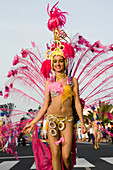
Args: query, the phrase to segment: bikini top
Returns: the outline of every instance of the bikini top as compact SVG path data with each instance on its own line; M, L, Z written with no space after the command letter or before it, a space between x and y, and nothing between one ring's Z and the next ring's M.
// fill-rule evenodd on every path
M51 96L51 97L55 97L59 95L60 95L61 100L61 104L66 100L68 99L66 98L72 98L70 97L74 96L74 92L72 90L72 84L71 79L73 78L69 77L68 77L67 81L67 85L63 87L63 83L61 82L56 82L52 79L53 80L49 80L52 82L48 84L47 91L50 92Z

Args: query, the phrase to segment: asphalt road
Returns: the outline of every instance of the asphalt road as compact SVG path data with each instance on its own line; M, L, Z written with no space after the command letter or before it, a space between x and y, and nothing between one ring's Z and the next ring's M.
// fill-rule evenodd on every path
M92 144L90 143L77 143L77 163L73 169L74 170L113 170L113 144L106 144L101 143L100 146L101 147L97 150L94 149ZM9 155L0 151L0 170L36 170L34 160L32 149L32 147L30 146L17 146L16 149L18 153L18 155L19 161L16 160L13 155Z
M113 170L113 144L111 144L103 143L99 144L100 148L96 150L94 149L92 144L90 143L78 143L77 146L77 157L79 158L78 160L78 164L81 158L85 159L84 162L81 162L82 166L84 163L84 168L80 167L75 168L73 169L84 170L84 169L91 170L89 169L94 170Z

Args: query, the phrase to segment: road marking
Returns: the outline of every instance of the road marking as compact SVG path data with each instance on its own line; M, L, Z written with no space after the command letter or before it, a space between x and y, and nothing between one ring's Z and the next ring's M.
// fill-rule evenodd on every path
M3 170L8 170L13 167L13 166L19 162L20 161L5 161L1 163L0 164L0 169Z
M77 161L77 164L73 166L76 167L82 167L86 169L87 170L92 170L88 167L96 167L85 159L83 158L77 158L76 163ZM13 167L13 166L19 162L20 161L5 161L1 163L0 164L0 169L4 170L8 170ZM32 158L35 156L20 156L17 158ZM15 157L1 157L0 159L15 159ZM36 169L36 167L35 162L34 162L31 167L30 169Z
M87 170L91 170L91 168L87 167L84 168Z
M76 161L76 165L73 166L76 167L83 167L87 168L92 167L96 167L85 159L83 158L77 158Z
M113 164L113 157L105 157L103 158L104 157L99 158L111 164Z
M34 156L18 156L18 160L20 158L24 158L22 159L27 158L34 158ZM0 157L0 159L17 159L14 157Z
M77 158L76 162L77 160L77 164L73 166L76 167L83 167L87 170L92 170L88 167L96 167L94 165L90 163L86 160L83 158ZM35 161L30 169L36 169Z
M30 169L36 169L35 161Z

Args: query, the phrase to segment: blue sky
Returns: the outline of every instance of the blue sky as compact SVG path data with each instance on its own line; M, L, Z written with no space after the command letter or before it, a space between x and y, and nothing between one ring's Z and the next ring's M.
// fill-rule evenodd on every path
M50 8L58 1L54 0L0 0L0 91L3 87L3 83L5 80L5 78L12 65L13 57L17 54L19 54L22 48L30 48L31 46L30 42L35 41L39 47L42 55L45 55L46 49L46 44L52 37L52 33L48 30L46 25L47 23L48 17L46 8L48 3L50 4ZM78 32L82 35L88 40L93 43L94 41L99 40L105 45L113 43L113 1L111 0L59 0L59 7L60 9L69 13L67 16L67 22L65 26L65 29L68 35L73 35ZM0 103L5 101L0 98Z

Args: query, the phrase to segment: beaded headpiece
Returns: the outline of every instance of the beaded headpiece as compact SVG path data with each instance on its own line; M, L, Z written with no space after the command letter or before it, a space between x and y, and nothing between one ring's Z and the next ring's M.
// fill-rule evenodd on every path
M46 53L46 59L51 60L51 66L53 71L53 58L55 55L59 55L63 57L65 60L65 69L67 69L67 57L64 52L65 48L65 42L60 41L63 40L65 40L68 46L68 43L66 39L64 39L68 37L67 36L65 32L63 31L65 30L61 30L59 33L59 31L56 27L53 31L54 39L54 43L51 47Z
M64 30L61 29L64 24L66 23L66 19L65 14L67 14L67 12L62 12L56 5L59 3L57 2L52 8L50 12L49 11L49 3L47 7L47 12L50 18L49 17L48 23L47 25L49 30L53 32L54 38L53 44L51 46L47 51L46 54L46 60L42 65L42 66L41 70L45 78L47 78L50 76L46 74L49 72L44 69L47 68L48 70L48 66L46 66L47 63L50 67L51 66L50 71L52 67L52 71L53 69L53 58L55 55L59 55L63 57L65 60L65 69L67 69L67 67L68 59L72 57L73 59L74 57L74 49L71 45L71 40L67 35ZM50 63L51 61L51 64Z

